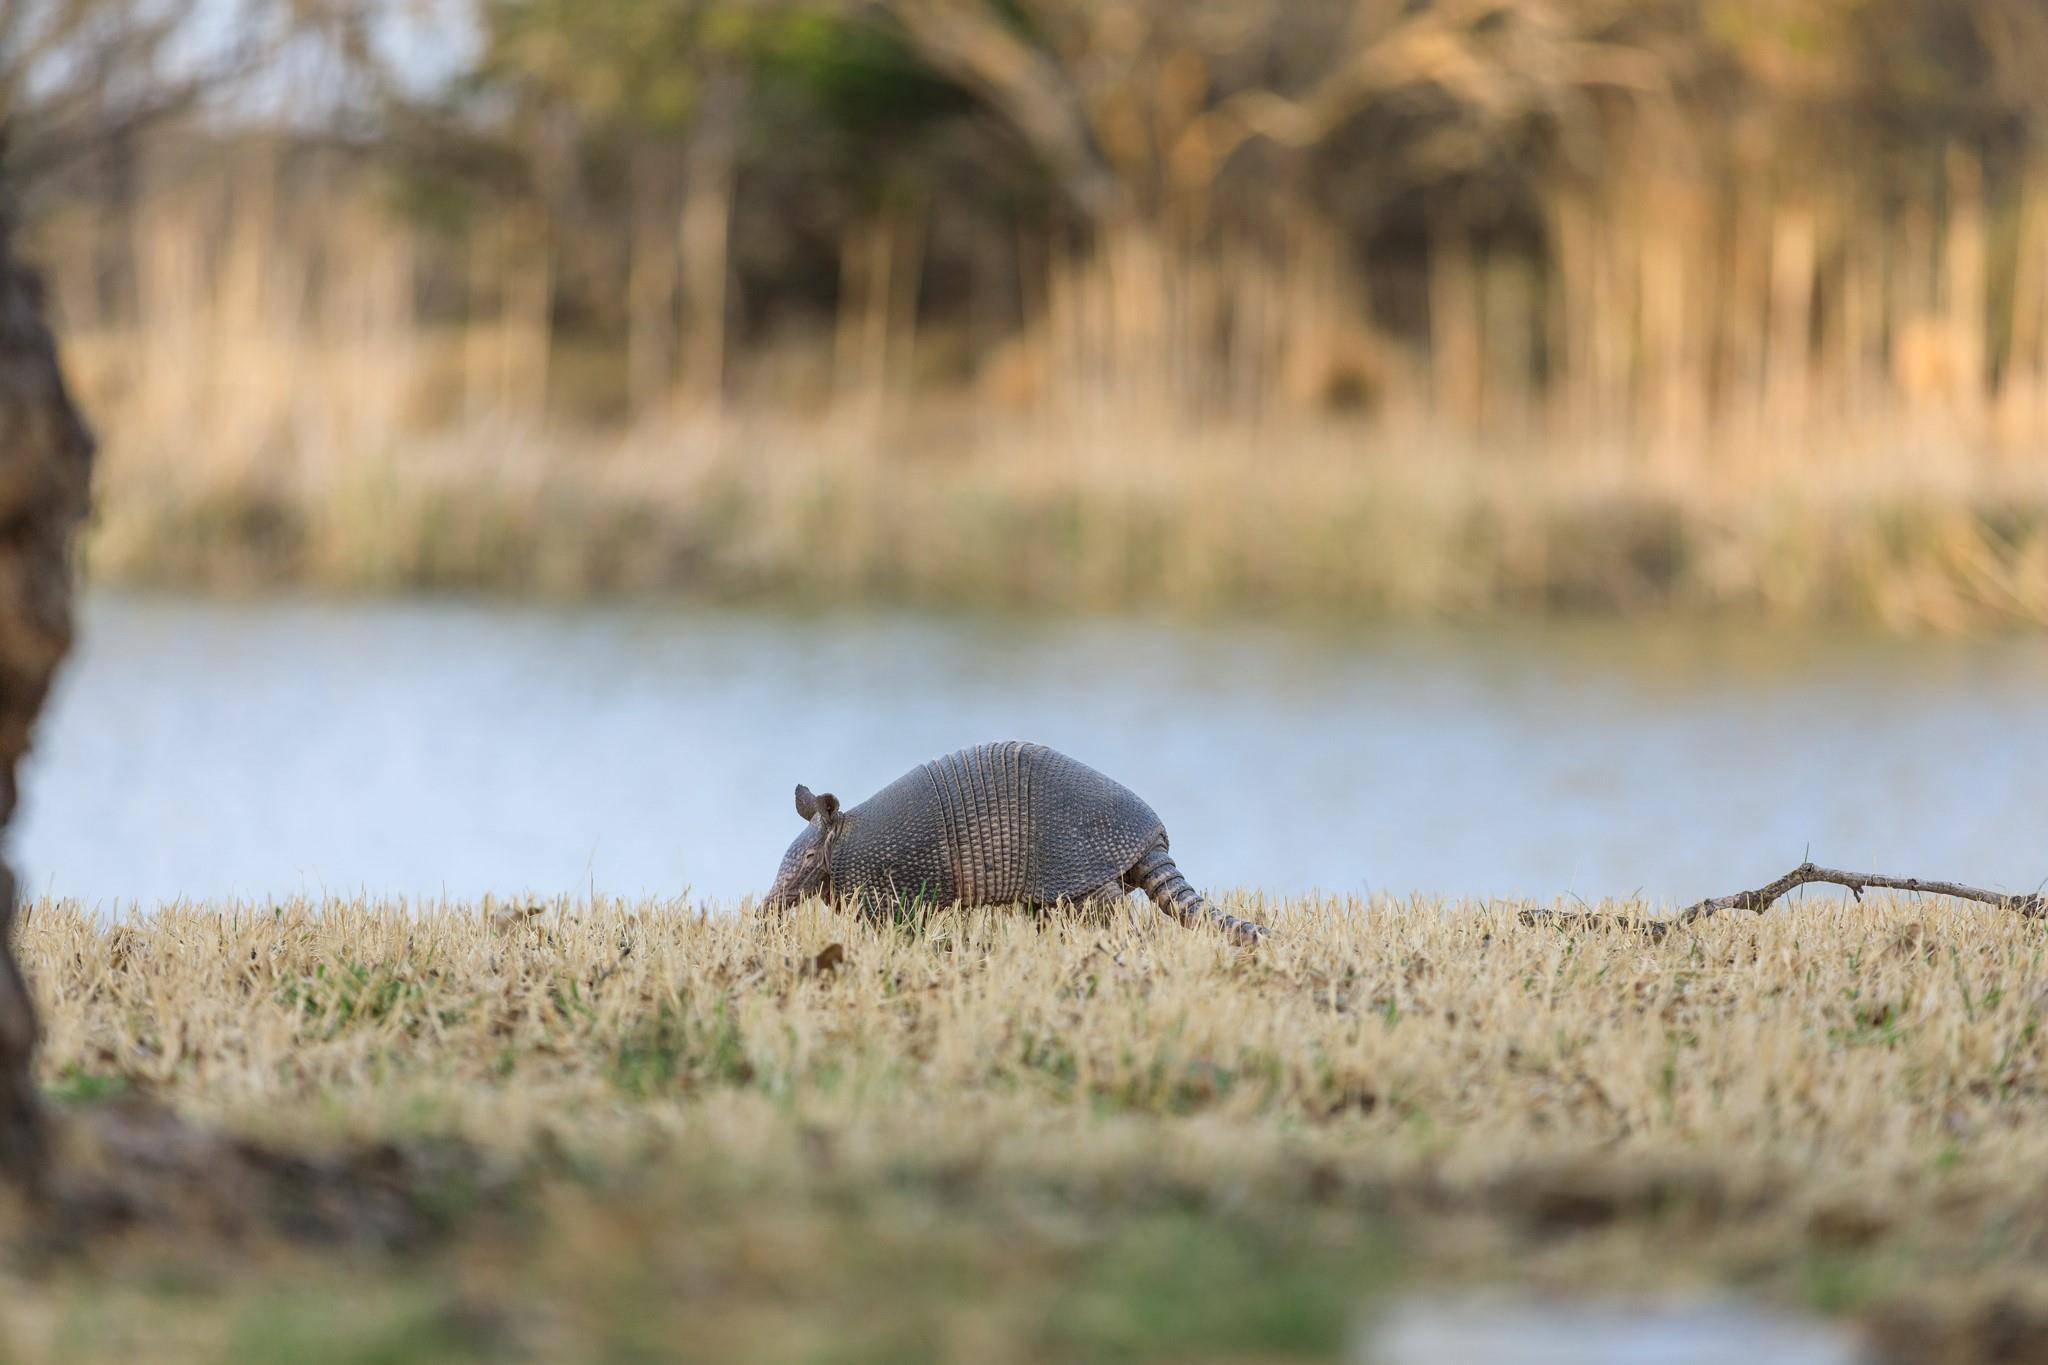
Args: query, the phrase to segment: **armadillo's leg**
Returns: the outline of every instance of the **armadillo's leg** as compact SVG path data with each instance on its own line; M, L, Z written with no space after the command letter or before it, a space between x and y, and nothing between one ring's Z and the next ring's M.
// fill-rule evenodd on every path
M1077 897L1063 897L1050 904L1034 903L1028 905L1037 915L1037 921L1041 929L1052 922L1055 910L1073 922L1096 925L1106 925L1111 921L1117 908L1133 889L1119 876Z
M1074 907L1083 922L1098 925L1107 925L1114 919L1119 908L1130 894L1131 888L1120 878L1116 878L1089 892L1074 902Z
M1263 927L1224 912L1194 890L1164 847L1155 847L1141 858L1124 876L1125 883L1141 890L1164 912L1191 927L1207 923L1217 927L1235 942L1255 945L1270 932Z

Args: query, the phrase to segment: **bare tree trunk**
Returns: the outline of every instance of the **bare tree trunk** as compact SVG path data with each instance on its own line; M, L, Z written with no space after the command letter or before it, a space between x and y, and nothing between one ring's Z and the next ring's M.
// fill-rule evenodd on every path
M683 303L682 350L682 391L689 403L715 415L724 389L730 246L739 107L744 91L733 78L718 77L707 92L687 149L685 197L678 231Z
M632 412L637 419L653 415L667 403L676 366L672 358L678 242L668 229L673 202L673 177L663 163L664 154L652 146L637 149L632 166L632 215L628 294L628 380Z
M835 406L844 408L873 397L882 360L881 352L869 344L872 304L877 291L871 277L878 267L886 269L886 257L877 262L874 247L881 235L872 221L857 221L849 226L840 243L839 283L835 322L832 398Z
M896 255L889 216L884 212L852 226L842 246L839 315L836 338L833 382L835 403L870 419L880 411L890 373L891 301L897 292L893 278Z
M1429 327L1432 417L1469 432L1479 427L1485 340L1481 327L1480 278L1469 240L1461 231L1440 232L1432 242L1429 258Z
M42 322L40 283L12 260L6 222L0 218L0 829L11 818L17 801L17 770L54 672L71 639L69 552L72 533L86 511L92 440L65 389L50 335ZM33 1004L13 951L16 881L10 869L0 861L0 1179L34 1196L42 1192L45 1161L43 1131L29 1064L37 1035Z
M1944 285L1943 311L1955 375L1953 405L1972 427L1982 416L1986 372L1985 353L1987 301L1987 248L1982 165L1973 153L1952 147L1947 158L1948 199L1943 257Z
M1807 203L1778 204L1771 223L1769 275L1763 336L1766 357L1764 387L1766 415L1775 429L1791 429L1804 435L1813 389L1809 324L1815 288L1818 237L1815 212Z
M504 291L499 406L501 414L518 410L539 420L547 416L552 352L552 316L554 297L554 228L550 210L544 202L507 218L504 233Z

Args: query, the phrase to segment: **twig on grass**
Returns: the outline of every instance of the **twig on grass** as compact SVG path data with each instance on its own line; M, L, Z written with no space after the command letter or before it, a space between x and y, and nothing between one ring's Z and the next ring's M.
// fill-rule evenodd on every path
M1808 860L1763 887L1699 901L1667 919L1631 918L1607 914L1563 912L1547 909L1525 909L1517 916L1523 924L1606 922L1623 923L1638 927L1655 940L1723 910L1747 910L1760 914L1794 888L1820 882L1845 887L1860 901L1863 891L1874 888L1937 895L1978 902L2013 911L2028 919L2048 919L2048 897L2040 893L2009 895L1952 882L1844 871L1820 867Z

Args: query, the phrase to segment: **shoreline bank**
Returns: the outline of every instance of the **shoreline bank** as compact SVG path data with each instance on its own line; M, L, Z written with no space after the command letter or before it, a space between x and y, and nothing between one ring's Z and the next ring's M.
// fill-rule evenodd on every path
M1137 447L1066 433L972 445L956 453L900 452L886 436L738 426L707 435L600 438L507 433L499 443L469 437L345 454L300 450L267 462L189 460L169 448L145 455L115 428L99 476L99 511L84 552L91 585L247 594L287 590L346 595L434 592L552 600L653 599L821 607L855 603L933 609L1239 618L1277 614L1361 622L1600 618L1849 626L1910 635L2032 631L2048 625L2048 481L2023 466L1872 467L1826 476L1721 480L1551 461L1403 454L1329 434L1276 454L1248 434L1219 434L1182 451L1161 434Z

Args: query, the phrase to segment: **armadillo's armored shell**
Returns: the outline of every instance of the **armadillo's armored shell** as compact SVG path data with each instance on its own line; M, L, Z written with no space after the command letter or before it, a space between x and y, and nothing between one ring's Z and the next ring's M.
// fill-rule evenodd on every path
M831 874L837 891L867 898L923 898L940 904L1048 904L1063 898L1079 899L1114 883L1149 851L1167 843L1159 816L1136 793L1089 767L1041 745L1012 742L974 746L919 766L845 814L845 829L834 845Z

